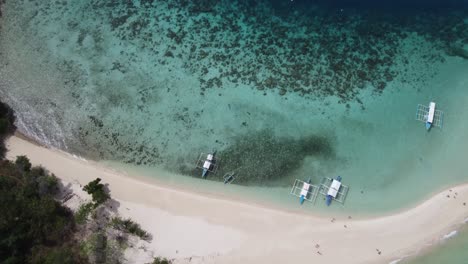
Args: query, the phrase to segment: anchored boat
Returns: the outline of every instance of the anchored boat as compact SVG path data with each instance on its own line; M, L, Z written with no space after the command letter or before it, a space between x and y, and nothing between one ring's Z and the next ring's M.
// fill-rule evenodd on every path
M327 177L323 178L320 187L319 193L325 197L326 203L328 207L331 203L333 201L340 202L338 203L344 204L346 198L348 193L349 187L349 186L342 184L342 178L343 177L339 176L334 179Z
M431 127L434 119L435 109L435 102L430 102L429 107L429 109L426 120L426 128L428 131Z
M430 102L428 106L423 105L419 104L417 108L416 115L416 120L424 122L425 124L426 129L429 130L434 126L442 128L443 121L443 117L444 113L440 110L436 110L436 103L434 102Z
M336 197L341 186L341 180L342 180L341 176L338 176L337 178L333 180L331 184L327 193L326 199L326 203L328 207L329 206L334 198Z
M227 173L223 176L224 184L232 183L235 179L235 172L229 172Z
M201 153L197 161L196 166L197 168L201 168L202 170L202 178L206 177L208 173L216 173L219 159L215 158L216 151L207 154ZM206 158L202 158L205 156L206 154Z
M303 183L302 189L300 195L300 204L302 205L309 192L311 181L311 180L309 177L308 181Z
M206 159L203 165L202 176L202 178L206 177L206 175L210 169L213 163L213 158L214 158L213 154L208 154Z
M319 187L311 184L311 179L309 178L308 182L297 179L295 181L290 192L290 194L300 198L299 200L301 205L306 201L313 202L315 202L315 200L317 196Z

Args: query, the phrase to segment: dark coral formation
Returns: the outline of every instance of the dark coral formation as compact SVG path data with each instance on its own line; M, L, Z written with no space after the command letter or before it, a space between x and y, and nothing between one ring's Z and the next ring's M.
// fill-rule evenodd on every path
M160 155L158 147L154 146L154 142L144 141L138 141L137 138L142 138L143 128L133 133L133 141L128 141L128 138L125 132L118 132L114 129L95 116L88 116L90 124L90 127L78 127L77 136L83 143L83 147L88 149L87 154L94 153L94 158L99 159L113 159L128 163L139 165L162 164L164 161ZM90 141L87 137L91 134L93 134L94 141ZM84 151L79 149L75 149L75 151ZM128 155L128 153L132 153L132 155Z
M447 54L448 54L452 56L456 56L460 57L464 59L468 59L468 46L465 48L460 45L452 45L447 48Z
M287 177L293 174L297 169L301 167L306 156L311 156L316 158L327 159L333 158L335 154L331 139L323 136L310 135L300 139L284 138L274 136L269 129L243 136L239 136L234 142L225 149L218 153L222 163L217 174L208 176L209 178L221 181L224 174L228 172L235 171L238 177L235 183L242 184L268 186L272 181Z
M315 13L284 9L284 13L279 13L266 2L258 1L235 1L229 4L206 0L196 2L180 0L165 4L157 1L145 1L140 8L135 7L131 1L124 1L119 4L125 8L114 8L108 14L113 28L125 40L136 38L144 38L146 47L168 46L159 62L166 65L170 59L182 59L186 69L199 78L201 94L211 88L221 88L225 82L248 85L263 93L270 91L283 95L293 93L312 98L334 95L340 97L342 104L355 99L360 90L370 84L379 93L399 74L394 67L399 41L411 32L416 32L434 43L434 47L441 50L447 50L453 40L462 38L462 42L468 42L468 30L463 21L464 12L455 12L448 17L434 12L421 13L415 16L411 14L389 15L372 10L361 12L350 10L344 11L325 7L316 9ZM427 56L426 64L442 60L441 53ZM155 12L155 8L166 4L171 14ZM153 15L152 22L147 21L149 13ZM163 35L169 40L158 38L154 35ZM102 8L102 4L96 4L95 8ZM216 69L215 74L209 70Z

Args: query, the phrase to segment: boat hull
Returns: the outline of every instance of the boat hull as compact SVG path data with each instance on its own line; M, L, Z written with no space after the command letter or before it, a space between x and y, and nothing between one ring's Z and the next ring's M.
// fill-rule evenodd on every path
M432 123L426 122L426 129L429 130L430 130L430 129L432 125Z

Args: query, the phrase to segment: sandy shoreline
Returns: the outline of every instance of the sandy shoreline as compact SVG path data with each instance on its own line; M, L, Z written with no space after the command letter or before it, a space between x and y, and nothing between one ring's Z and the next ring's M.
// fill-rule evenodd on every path
M460 185L437 194L413 208L399 213L370 219L356 219L338 218L332 223L329 219L306 214L299 214L242 203L156 185L119 174L96 164L78 159L68 154L36 145L19 137L11 137L7 142L9 159L19 155L27 155L33 164L44 166L65 182L83 185L99 176L108 185L112 196L120 202L119 211L122 215L130 217L141 224L143 228L153 234L154 238L148 248L149 254L176 259L175 263L287 263L309 261L316 263L388 263L407 255L416 253L425 245L436 243L442 237L462 224L468 216L468 207L462 204L468 201L468 184ZM146 260L147 256L141 256L129 262L141 262Z

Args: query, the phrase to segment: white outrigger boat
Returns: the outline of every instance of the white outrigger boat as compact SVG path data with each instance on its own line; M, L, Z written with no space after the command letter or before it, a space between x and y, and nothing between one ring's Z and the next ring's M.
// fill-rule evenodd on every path
M430 130L432 126L434 126L442 128L443 118L443 112L440 110L436 110L436 103L434 102L430 102L428 106L423 105L419 104L417 108L416 115L416 120L424 122L427 130Z
M306 182L298 179L296 179L290 192L290 194L300 198L300 203L301 205L305 202L303 201L315 202L315 200L317 196L319 187L311 184L311 179L309 178L310 179Z
M330 206L331 203L334 198L336 198L336 197L341 186L341 180L342 180L341 176L339 176L335 179L333 179L332 183L329 188L328 193L327 191L326 202L327 206Z
M330 202L335 201L339 202L343 204L346 198L349 188L348 186L342 184L342 177L337 175L336 179L329 178L327 177L323 179L321 184L320 191L318 192L326 197L326 203L328 207L332 203Z
M201 168L202 170L202 178L206 178L206 177L208 173L216 173L218 166L218 159L215 158L216 151L212 152L214 153L207 153L209 154L201 153L197 161L197 168ZM204 160L203 158L206 154L206 158Z

